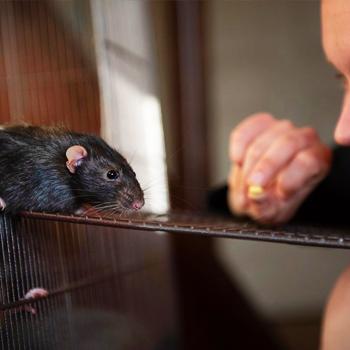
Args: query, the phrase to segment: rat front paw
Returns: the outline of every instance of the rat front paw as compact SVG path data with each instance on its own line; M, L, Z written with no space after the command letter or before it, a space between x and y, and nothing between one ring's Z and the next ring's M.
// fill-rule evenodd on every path
M34 299L46 297L49 295L48 291L42 288L33 288L27 292L24 298L25 299ZM32 315L36 314L36 309L29 304L24 306L24 310L31 313Z
M82 207L78 208L78 209L74 211L74 215L75 215L79 216L84 214L85 210L84 207Z

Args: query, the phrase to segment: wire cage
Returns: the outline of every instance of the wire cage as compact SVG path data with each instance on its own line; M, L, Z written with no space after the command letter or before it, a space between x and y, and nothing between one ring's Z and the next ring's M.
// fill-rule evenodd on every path
M152 232L118 227L110 224L97 225L82 221L72 221L66 217L61 221L26 216L10 217L2 215L0 221L0 310L0 348L8 349L162 349L177 332L172 269L170 259L169 237ZM65 1L0 1L0 124L27 123L37 125L59 125L75 131L102 134L115 130L122 134L121 127L107 125L104 85L99 70L103 55L110 54L106 64L112 59L115 78L110 87L118 90L107 102L116 104L112 111L113 123L121 123L128 119L121 107L121 100L125 100L125 91L132 86L133 99L140 97L137 86L123 85L125 75L130 73L133 84L140 81L148 90L152 85L152 62L144 58L130 61L129 57L139 57L139 45L127 46L135 41L126 38L134 32L135 39L142 41L148 27L146 4L142 2L69 0ZM154 112L154 98L144 101L150 112ZM115 19L110 15L119 16L119 29L115 30ZM137 18L142 22L136 31L129 23L139 24ZM137 106L140 104L128 101L127 106ZM141 157L136 154L134 162L140 162ZM141 120L137 123L128 121L134 129ZM129 119L138 114L129 112ZM104 41L109 34L108 45ZM144 66L138 68L140 61Z
M140 350L256 348L278 349L266 334L253 313L241 308L245 303L216 261L210 238L221 237L342 248L350 248L349 230L310 226L261 227L247 221L186 211L163 214L139 214L132 216L67 216L49 213L24 212L15 217L0 215L0 349L105 349ZM167 147L173 150L173 157L168 159L169 185L182 202L195 202L198 208L204 208L208 180L204 115L205 111L200 33L200 2L154 2L119 0L35 0L0 1L0 124L24 122L37 125L62 125L75 131L111 135L119 132L120 139L134 144L136 139L142 145L155 138L153 132L142 144L141 139L159 114L153 75L155 71L151 49L144 42L150 7L159 15L155 25L164 34L165 47L174 39L173 54L159 54L160 63L170 59L169 80L173 88L166 98L174 100L166 130L169 137L179 138ZM119 130L125 120L125 105L132 106L126 131L140 127L133 138ZM162 166L165 162L165 155L152 145L148 158L158 157ZM113 76L101 66L101 61L119 68ZM132 119L141 104L147 111L143 117ZM105 30L106 37L96 38L96 26ZM136 98L130 102L125 97L125 91L133 91ZM116 32L125 47L109 39ZM112 123L104 114L115 111L116 116ZM138 153L135 158L142 165L143 159ZM160 202L167 202L167 196L163 193ZM170 21L158 19L164 13ZM128 21L135 13L140 16ZM96 56L96 46L102 48ZM115 22L112 12L119 16ZM108 55L102 49L110 50Z
M182 212L161 215L149 214L121 216L68 216L46 213L25 212L17 217L0 216L0 287L1 305L0 344L3 349L167 349L178 348L182 332L179 321L178 279L174 279L174 269L169 234L194 235L201 237L223 237L282 242L295 244L350 248L349 234L346 230L330 230L325 227L291 225L272 228L264 228L248 222L200 213ZM185 265L190 268L191 259L199 259L198 246L185 260ZM202 264L204 275L210 271L205 272L206 267Z
M175 336L174 311L174 303L167 237L150 232L62 221L48 221L44 219L25 217L12 219L3 215L0 220L1 250L0 290L1 300L0 344L2 349L161 349L168 337ZM28 294L28 290L39 290L47 292L42 294Z

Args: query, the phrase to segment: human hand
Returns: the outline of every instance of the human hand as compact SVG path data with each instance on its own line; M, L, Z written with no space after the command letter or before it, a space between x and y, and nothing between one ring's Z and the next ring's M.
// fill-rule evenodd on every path
M266 224L278 224L288 221L295 213L302 202L321 180L325 177L329 170L331 162L331 150L321 142L315 130L309 127L298 128L287 120L279 120L266 113L257 113L243 120L232 132L230 137L229 152L230 159L233 163L228 179L228 201L231 211L238 215L247 215L258 222Z

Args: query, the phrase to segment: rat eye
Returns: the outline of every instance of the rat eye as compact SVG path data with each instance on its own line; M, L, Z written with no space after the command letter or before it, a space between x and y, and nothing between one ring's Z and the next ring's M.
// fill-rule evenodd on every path
M107 178L111 180L115 180L119 178L119 174L120 175L118 171L114 170L109 170L106 175L107 175Z

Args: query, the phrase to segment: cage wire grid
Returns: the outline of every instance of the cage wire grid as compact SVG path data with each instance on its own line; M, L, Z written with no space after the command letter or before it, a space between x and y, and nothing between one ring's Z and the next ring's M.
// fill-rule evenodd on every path
M172 334L176 328L176 310L169 249L169 237L183 234L200 236L255 240L295 244L341 248L350 248L350 236L348 230L313 226L288 225L277 227L263 227L250 222L205 213L175 212L160 215L145 213L137 213L108 216L101 216L96 213L90 216L81 216L31 212L24 212L15 217L0 215L0 298L0 345L2 349L110 349L112 344L114 349L147 349L156 348L166 334ZM28 296L28 292L38 289L45 290L45 294Z
M135 230L152 231L185 234L191 234L221 238L231 238L242 239L314 246L340 248L350 248L350 230L346 227L341 227L303 223L299 224L295 223L277 226L263 226L251 221L244 219L218 215L204 212L182 211L173 211L166 214L139 213L119 215L101 215L81 216L46 213L24 212L20 215L24 218L35 220L59 221L109 227L124 228Z
M251 222L204 213L174 212L160 215L145 213L138 213L108 216L101 216L96 213L90 216L65 215L49 213L25 212L15 217L1 215L0 220L0 345L2 349L110 349L111 343L115 349L154 349L162 339L176 330L176 313L173 275L171 269L168 238L183 234L209 237L243 239L325 247L350 248L350 236L348 230L307 225L288 225L277 227L263 227ZM28 296L28 292L38 289L45 290L45 294Z
M2 215L0 219L0 256L1 260L0 269L0 349L147 349L156 348L167 335L171 335L175 330L175 311L167 239L158 235L110 226L101 226L65 221L41 219L25 215L13 218ZM47 294L26 298L28 291L39 288L45 290Z

